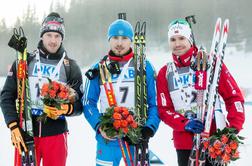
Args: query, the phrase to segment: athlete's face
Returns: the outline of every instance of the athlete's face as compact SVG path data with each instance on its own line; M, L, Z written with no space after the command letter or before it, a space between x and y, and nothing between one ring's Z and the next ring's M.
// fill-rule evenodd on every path
M41 37L44 46L48 52L52 54L56 53L60 46L62 41L62 37L59 33L55 32L47 32L43 34L42 39Z
M109 42L110 46L110 48L113 52L116 55L120 56L126 54L129 50L131 45L131 41L128 37L122 36L112 36L114 37L110 38Z
M186 53L191 47L191 45L188 39L183 36L179 35L175 35L171 37L169 43L169 45L171 49L173 54L179 56L180 56Z

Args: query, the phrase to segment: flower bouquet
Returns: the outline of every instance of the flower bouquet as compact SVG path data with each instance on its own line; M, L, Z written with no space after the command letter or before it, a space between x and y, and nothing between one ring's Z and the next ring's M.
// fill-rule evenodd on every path
M41 89L41 93L40 94L42 102L43 100L44 106L44 110L43 114L36 119L39 121L44 121L44 123L47 117L47 116L53 118L51 119L56 119L59 117L55 117L52 115L47 115L51 113L48 111L44 111L51 107L53 107L59 110L61 109L61 104L66 104L70 103L69 96L70 98L71 93L71 89L70 87L55 81L53 81L48 78L49 82L48 83L44 83Z
M106 109L106 113L100 118L101 120L100 125L101 129L105 132L108 137L113 138L117 138L115 137L121 138L125 136L127 136L133 144L137 144L141 134L140 130L139 125L135 120L134 114L125 107L120 107L114 106Z
M208 140L203 142L204 148L206 149L209 160L213 165L218 165L225 166L229 164L231 160L232 161L239 159L239 152L238 150L239 144L243 144L242 140L244 140L244 137L238 136L236 133L236 129L232 128L225 128L222 130L218 129L217 132L212 135Z

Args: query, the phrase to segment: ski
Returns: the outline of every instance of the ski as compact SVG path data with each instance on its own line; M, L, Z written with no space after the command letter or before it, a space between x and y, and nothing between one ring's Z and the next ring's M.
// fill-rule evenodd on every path
M195 86L195 89L197 89L197 103L198 107L197 114L197 118L201 119L202 121L204 123L206 104L207 104L207 100L209 89L211 84L208 83L211 78L212 80L212 75L211 77L209 76L213 74L214 66L215 65L211 65L213 62L213 58L216 54L219 43L220 34L221 20L222 19L218 18L215 25L213 37L210 52L210 54L207 61L207 64L210 65L206 73L206 79L207 87L205 87L203 91L200 88ZM198 166L200 162L201 164L202 165L205 161L205 152L201 145L200 146L201 138L199 134L197 134L195 138L194 136L194 141L193 148L190 155L189 160L188 166ZM198 71L201 70L198 66L199 65L197 62L197 69ZM203 92L203 96L202 97L202 92ZM198 57L197 60L198 61L199 61ZM196 79L197 81L197 77L196 75ZM197 85L197 83L194 84ZM201 51L200 49L199 52ZM199 153L200 150L200 155Z
M14 28L14 33L8 44L8 45L16 50L17 54L17 60L16 64L17 72L17 95L16 106L17 112L19 116L19 126L23 129L24 133L24 142L26 146L28 151L26 152L23 151L21 155L19 154L17 149L15 149L15 153L14 166L36 166L36 162L35 149L33 137L32 118L30 103L31 101L30 96L30 92L28 76L27 52L27 40L24 34L22 27L18 29Z
M205 89L200 91L198 87L194 87L197 89L197 103L198 107L197 118L201 119L205 126L203 133L197 134L194 138L194 144L189 159L188 166L204 166L206 158L206 150L202 144L209 138L210 134L210 130L214 111L215 103L218 91L218 84L224 57L227 39L229 27L229 21L227 18L224 22L223 28L221 30L221 18L218 18L216 22L210 52L208 59L208 68L202 70L206 70L206 79L207 85ZM197 86L197 81L196 84Z
M195 84L195 88L197 91L197 115L196 113L197 118L201 120L203 123L202 115L204 111L203 110L203 105L204 99L203 101L204 92L206 88L206 80L207 74L206 76L207 63L206 50L202 47L201 47L198 52L196 59L197 70L196 71L195 75L196 80ZM194 143L193 148L190 155L188 165L191 166L199 166L199 162L201 156L202 157L199 153L202 147L199 145L201 145L200 140L200 134L195 134L194 139Z
M224 57L229 28L229 21L227 18L224 22L221 35L219 41L219 46L218 44L215 48L215 55L213 58L212 68L214 69L212 76L212 78L209 78L209 83L208 81L209 87L206 103L206 112L205 127L204 131L202 135L204 137L209 137L213 116L215 104L216 99L218 91L218 85L221 71Z
M143 126L146 122L147 116L147 95L146 74L146 58L145 49L146 40L145 42L146 26L146 21L141 24L138 20L135 27L134 42L134 61L135 67L134 65L135 71L135 110L137 118L136 121ZM149 160L149 153L148 144L147 144L140 143L136 145L135 153L136 161L135 161L137 166L148 166L150 165Z
M105 90L106 95L108 100L109 106L116 106L117 104L115 97L113 88L112 83L111 77L109 72L106 66L105 62L103 62L99 63L100 78Z
M213 60L217 53L219 44L220 42L221 24L221 18L218 18L216 22L213 37L212 42L208 59L208 67L209 67L207 71L207 84L208 82L207 88L204 92L203 101L204 99L203 110L204 112L206 109L208 99L209 95L210 88L211 86L210 82L212 82L214 71L214 64ZM203 121L205 117L205 113L203 113L202 115L202 119Z
M203 145L204 142L207 141L210 135L210 131L213 118L213 114L215 109L215 104L216 98L218 94L218 86L223 60L225 53L226 44L228 35L229 27L229 21L227 18L224 22L222 29L221 28L221 18L218 18L215 27L210 53L208 60L209 67L207 70L207 87L205 91L204 92L203 98L204 104L202 105L201 120L204 121L205 126L203 131L200 136L199 140L196 141L196 145L201 149L199 149L200 153L196 156L198 156L198 161L195 162L196 166L203 166L205 165L206 157L206 150Z

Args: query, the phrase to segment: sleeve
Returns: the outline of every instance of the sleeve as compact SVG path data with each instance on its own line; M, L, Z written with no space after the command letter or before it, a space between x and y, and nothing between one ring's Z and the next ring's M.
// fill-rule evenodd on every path
M169 92L168 87L168 83L166 78L166 74L167 66L163 66L165 67L162 67L158 74L157 79L157 102L159 115L161 120L166 124L170 126L174 130L181 131L185 131L184 128L185 124L187 121L187 119L183 116L175 111Z
M233 127L237 129L239 131L241 130L245 120L244 105L244 99L242 94L236 82L230 73L225 64L223 64L220 77L219 83L218 92L222 97L225 103L225 106L228 113L227 115L227 119L229 123L229 127Z
M71 60L70 59L71 64L70 65L70 78L68 82L69 85L77 92L77 96L75 101L73 105L73 112L69 115L67 116L76 116L82 114L83 107L81 101L83 94L82 88L83 86L83 81L81 71L79 67L75 61Z
M94 130L97 131L99 126L100 120L100 114L97 105L99 99L100 93L100 89L99 78L98 76L91 80L90 80L86 78L84 90L84 93L82 101L83 103L83 109L84 115L86 119ZM98 67L98 63L97 65L94 67Z
M16 62L14 62L8 73L5 83L1 92L1 103L0 101L2 111L4 116L5 121L7 125L14 121L18 121L18 115L16 109L16 102L15 102L17 98L17 87L16 68Z
M147 115L148 117L146 122L146 126L147 126L153 130L153 133L155 133L159 127L160 119L158 115L156 100L156 96L155 79L155 71L151 64L150 64L148 60L146 63L146 73L147 79L146 77L147 87L147 95L148 111Z

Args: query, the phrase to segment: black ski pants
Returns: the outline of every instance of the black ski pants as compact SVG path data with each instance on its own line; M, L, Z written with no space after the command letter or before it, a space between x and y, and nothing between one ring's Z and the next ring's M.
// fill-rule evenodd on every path
M188 166L188 162L191 151L192 150L176 150L177 154L177 156L178 166ZM207 160L205 166L212 166L214 165L210 164Z

